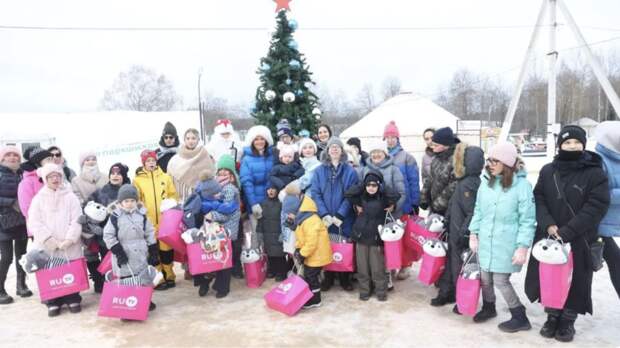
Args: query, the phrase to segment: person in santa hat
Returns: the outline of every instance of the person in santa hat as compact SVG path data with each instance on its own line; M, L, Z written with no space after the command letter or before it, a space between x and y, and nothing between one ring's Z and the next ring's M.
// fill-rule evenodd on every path
M234 131L234 127L229 119L218 119L213 134L207 147L208 152L213 157L215 162L218 162L221 156L225 154L231 155L238 163L242 152L242 144L240 139L238 133Z

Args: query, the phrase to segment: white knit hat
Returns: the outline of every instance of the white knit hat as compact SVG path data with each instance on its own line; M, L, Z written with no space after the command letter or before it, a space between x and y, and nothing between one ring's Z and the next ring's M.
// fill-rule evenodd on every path
M267 145L269 146L273 145L273 139L270 130L266 127L262 125L258 125L250 128L247 133L245 140L246 142L246 146L251 146L253 141L259 136L263 137L267 141Z
M306 145L310 145L314 148L315 156L318 151L316 144L312 139L308 138L303 138L299 141L298 145L299 149L299 154L302 155L302 150Z
M599 124L596 128L595 134L597 142L601 145L610 150L620 153L620 121L606 121Z
M386 155L388 154L387 145L382 141L372 141L370 144L365 147L365 149L369 154L373 152L374 151L381 151L385 153Z

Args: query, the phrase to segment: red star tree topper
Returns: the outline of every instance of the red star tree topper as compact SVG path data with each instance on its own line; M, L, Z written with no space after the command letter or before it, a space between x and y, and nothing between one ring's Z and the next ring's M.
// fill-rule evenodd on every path
M274 0L275 3L276 1L277 7L275 11L276 13L281 10L286 10L290 11L289 3L293 0Z

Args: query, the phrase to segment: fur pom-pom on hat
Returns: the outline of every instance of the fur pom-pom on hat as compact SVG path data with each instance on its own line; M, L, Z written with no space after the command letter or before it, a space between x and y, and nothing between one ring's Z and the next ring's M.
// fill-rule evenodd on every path
M37 174L43 181L45 183L47 182L47 178L50 174L54 173L58 173L61 177L64 175L61 167L53 163L46 163L45 165L37 169Z

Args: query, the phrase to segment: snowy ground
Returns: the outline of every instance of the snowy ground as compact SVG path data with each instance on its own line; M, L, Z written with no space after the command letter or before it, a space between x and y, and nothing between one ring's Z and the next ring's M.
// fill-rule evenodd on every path
M38 300L38 293L27 299L16 298L15 304L0 307L2 347L41 346L45 342L65 347L78 346L159 346L262 347L269 346L290 347L311 346L362 347L464 346L468 347L525 346L620 347L620 332L617 328L620 321L620 309L619 300L611 285L607 268L595 273L593 289L595 316L580 317L576 324L577 335L573 344L564 344L543 338L537 333L546 318L539 304L526 304L533 327L531 331L512 334L501 333L496 327L499 322L509 317L508 309L498 293L499 317L487 323L475 324L468 318L452 314L450 305L438 309L427 304L437 291L433 288L424 286L415 279L418 267L414 266L414 277L397 283L387 302L381 303L374 298L367 302L358 301L356 292L347 293L336 287L325 294L322 308L305 311L291 318L270 310L264 305L263 296L275 283L270 279L260 289L247 289L243 280L233 280L231 294L223 300L216 300L212 292L205 298L199 298L196 290L189 281L179 280L176 288L165 292L156 292L153 300L159 306L145 323L123 323L118 320L97 317L98 296L91 291L83 293L83 313L72 314L65 310L60 317L48 319L46 309ZM518 292L524 301L523 286L524 271L514 277ZM14 294L14 271L12 267L7 282L9 293ZM36 290L35 277L29 277L28 284Z

